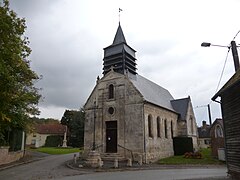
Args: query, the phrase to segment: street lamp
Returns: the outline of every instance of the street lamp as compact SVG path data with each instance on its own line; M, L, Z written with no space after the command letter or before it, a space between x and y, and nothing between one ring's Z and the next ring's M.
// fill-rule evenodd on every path
M228 46L216 45L206 42L204 42L200 45L203 47L217 46L218 47L225 47L230 48L230 46Z
M231 48L232 49L232 53L234 62L235 72L239 69L239 59L237 49L236 43L235 41L231 41L231 45L230 46L216 45L206 42L204 42L200 45L203 47L208 47L212 46L223 47Z

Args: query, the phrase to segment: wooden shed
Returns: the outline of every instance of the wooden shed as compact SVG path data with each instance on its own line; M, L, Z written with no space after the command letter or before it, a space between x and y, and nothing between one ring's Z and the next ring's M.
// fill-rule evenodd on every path
M224 128L225 138L226 155L227 163L228 173L234 178L240 177L240 69L238 69L238 70L229 80L216 94L212 99L212 100L216 101L216 100L219 96L221 99L220 104L221 102L221 107L222 111Z

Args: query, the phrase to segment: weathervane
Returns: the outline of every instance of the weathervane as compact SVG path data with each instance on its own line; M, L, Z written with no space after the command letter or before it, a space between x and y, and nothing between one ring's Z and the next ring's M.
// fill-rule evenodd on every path
M119 9L119 24L120 22L120 12L123 11L120 7Z

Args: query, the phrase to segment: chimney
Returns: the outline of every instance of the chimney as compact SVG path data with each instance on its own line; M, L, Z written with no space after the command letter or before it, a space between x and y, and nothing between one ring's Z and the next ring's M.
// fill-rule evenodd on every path
M202 121L202 127L205 128L206 128L207 124L206 125L206 121Z

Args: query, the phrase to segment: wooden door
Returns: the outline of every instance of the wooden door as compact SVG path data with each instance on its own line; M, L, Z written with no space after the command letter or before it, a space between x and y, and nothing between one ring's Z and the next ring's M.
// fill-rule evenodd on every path
M117 151L117 121L107 121L106 124L106 153L116 153Z

